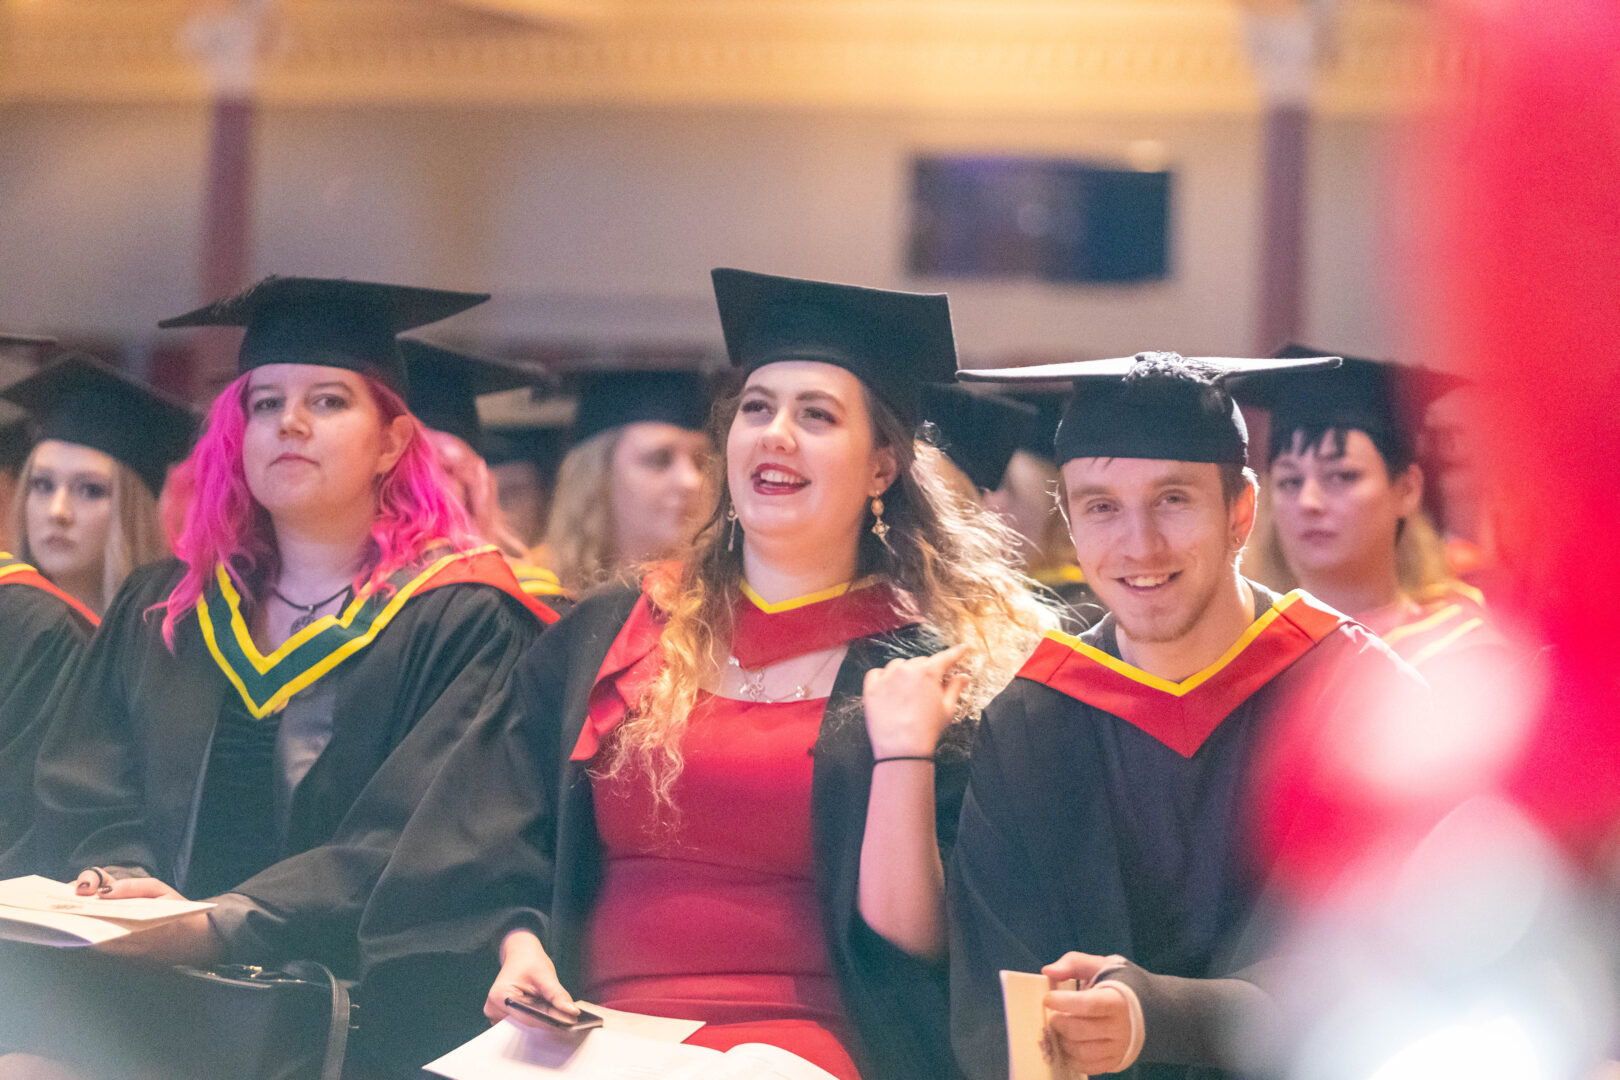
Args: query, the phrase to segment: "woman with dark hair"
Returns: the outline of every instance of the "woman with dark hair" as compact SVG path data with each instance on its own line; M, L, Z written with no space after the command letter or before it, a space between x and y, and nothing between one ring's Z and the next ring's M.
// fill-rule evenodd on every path
M841 1077L941 1077L953 1074L946 1029L942 852L954 833L971 717L1007 680L1055 615L1030 594L1008 559L1012 539L996 517L946 489L938 450L915 439L920 384L954 374L954 349L946 299L717 269L714 280L730 358L748 376L740 394L715 411L724 452L711 473L720 504L691 547L640 583L588 596L520 666L517 684L526 713L514 727L471 734L410 823L362 926L362 947L374 986L464 985L468 999L426 1012L456 1017L514 1018L506 999L530 997L571 1012L574 993L609 1006L705 1021L690 1041L721 1049L745 1042L774 1043Z
M1417 459L1415 431L1428 404L1462 384L1462 380L1442 372L1346 356L1340 368L1287 379L1259 376L1236 382L1232 393L1241 403L1267 408L1270 413L1270 458L1257 554L1275 565L1251 570L1275 588L1300 587L1372 629L1405 659L1432 677L1431 662L1477 646L1502 647L1501 638L1491 629L1479 592L1449 576L1440 539L1422 510L1424 477ZM1300 346L1288 346L1278 356L1318 355Z
M483 296L347 281L272 277L247 292L162 325L245 325L239 376L214 400L201 441L172 477L167 499L177 558L132 574L55 709L37 766L37 819L28 852L91 897L211 897L214 908L108 944L106 950L167 963L318 961L352 974L358 916L403 824L449 748L474 721L503 713L507 675L551 612L521 590L498 551L479 544L436 463L420 422L405 409L396 333L470 308ZM37 1049L97 1068L162 1071L171 1032L149 1031L150 1045L101 1047L99 1025L89 1032L31 1031Z

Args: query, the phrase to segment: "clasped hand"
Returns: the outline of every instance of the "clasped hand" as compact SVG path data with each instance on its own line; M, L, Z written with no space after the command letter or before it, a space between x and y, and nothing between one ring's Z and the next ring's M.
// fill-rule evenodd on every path
M1070 952L1042 969L1054 988L1043 997L1051 1048L1074 1070L1088 1074L1120 1072L1133 1064L1140 1049L1133 1021L1130 992L1115 985L1093 986L1098 975L1118 964L1117 958ZM1079 990L1055 989L1072 978Z

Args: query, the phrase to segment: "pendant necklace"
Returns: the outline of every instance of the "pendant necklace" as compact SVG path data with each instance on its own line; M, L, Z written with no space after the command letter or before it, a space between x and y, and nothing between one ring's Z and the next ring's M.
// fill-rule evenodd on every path
M799 684L786 696L773 698L766 693L764 688L765 668L754 669L744 668L735 656L728 658L728 665L737 671L741 680L743 697L752 702L772 704L805 700L810 696L809 684L815 682L825 671L828 665L837 654L836 650L830 652L806 683Z
M352 590L352 586L347 586L325 599L312 604L302 604L289 599L272 586L271 593L285 605L304 613L294 619L290 627L290 634L296 634L316 620L316 612L334 601L347 596Z

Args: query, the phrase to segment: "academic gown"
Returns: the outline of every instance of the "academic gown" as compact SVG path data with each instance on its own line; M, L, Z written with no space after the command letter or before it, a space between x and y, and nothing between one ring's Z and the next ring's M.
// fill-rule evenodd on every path
M299 668L276 666L259 682L245 666L229 677L213 652L242 647L247 629L228 622L215 594L210 621L194 610L178 622L173 653L161 639L161 611L149 610L167 597L182 572L175 559L136 571L120 591L57 709L38 762L38 818L28 846L66 879L88 866L130 868L162 879L185 893L212 740L226 710L251 705L279 718L275 781L290 792L281 809L279 859L229 891L210 915L232 961L266 964L292 958L321 960L340 974L354 975L358 917L397 836L448 752L470 726L506 715L509 674L542 623L497 554L493 562L455 559L430 588L404 570L388 621L366 623L372 608L355 601L356 627L377 630L367 645L340 657L321 636L335 619L316 621L308 645L321 660L290 650L297 637L271 655Z
M50 583L32 567L0 551L0 852L18 842L32 821L34 764L47 720L50 697L71 670L99 620L94 613Z
M1012 684L988 706L973 747L970 781L949 873L953 1040L959 1061L971 1080L1007 1077L1007 1044L998 971L1036 972L1071 950L1106 956L1119 954L1153 974L1201 979L1231 975L1258 958L1248 933L1265 868L1250 802L1255 774L1279 740L1290 743L1304 719L1358 715L1374 685L1422 695L1422 682L1368 631L1297 592L1282 599L1254 584L1258 619L1218 663L1178 685L1158 679L1120 660L1112 616L1077 639L1050 633ZM1193 1066L1220 1063L1221 1049L1182 1021L1155 1017L1151 995L1144 994L1146 1044L1129 1076L1152 1080L1222 1074Z
M1459 708L1479 707L1480 688L1489 686L1535 658L1504 635L1488 611L1481 591L1461 582L1448 582L1367 619L1367 625L1431 684L1439 701L1457 701Z
M465 739L413 817L361 923L364 982L372 999L414 1005L409 1029L387 1036L403 1062L421 1063L483 1029L482 1000L498 970L494 951L507 929L525 924L536 931L555 963L562 985L577 993L585 985L581 948L604 866L586 761L569 760L586 722L588 697L607 653L636 603L638 590L612 585L584 598L521 662L514 684L526 710L514 725L486 724ZM859 863L873 761L860 702L865 672L896 657L932 653L940 646L914 627L853 641L836 677L814 749L811 802L815 886L832 966L855 1038L850 1050L865 1080L939 1080L955 1075L948 1046L946 971L898 949L867 926L856 909ZM949 855L966 775L966 730L945 739L936 768L936 819L943 858Z

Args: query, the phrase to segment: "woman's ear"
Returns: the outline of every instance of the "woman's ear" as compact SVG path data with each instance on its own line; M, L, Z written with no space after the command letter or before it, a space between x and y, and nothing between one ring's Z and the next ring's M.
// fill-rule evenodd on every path
M874 449L874 466L873 485L875 489L869 492L870 497L879 497L890 488L898 476L898 457L893 447L885 446Z
M1421 509L1424 489L1424 476L1421 468L1417 463L1413 463L1398 477L1392 483L1398 502L1399 517L1403 519L1413 516Z
M397 463L405 451L413 432L414 422L410 415L402 413L386 423L382 429L382 449L375 474L382 476L389 472Z

